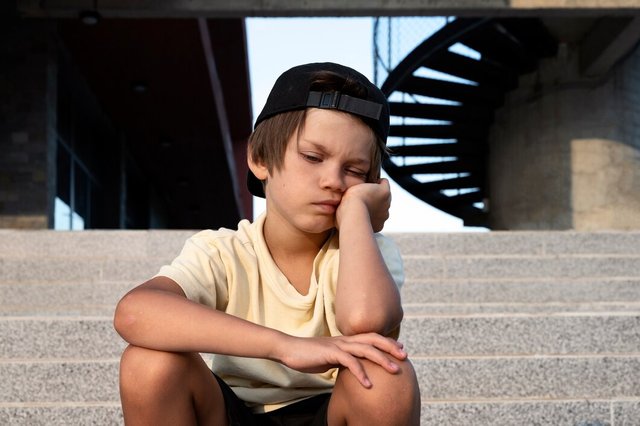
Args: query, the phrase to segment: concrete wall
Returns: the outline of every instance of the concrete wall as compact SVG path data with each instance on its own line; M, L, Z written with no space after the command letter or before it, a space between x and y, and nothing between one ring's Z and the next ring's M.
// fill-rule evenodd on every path
M55 158L51 151L55 149L55 112L56 108L55 59L48 35L48 23L44 21L33 21L10 27L5 26L0 32L0 90L3 97L0 108L0 228L45 228L50 227L53 198L55 191L55 168L53 162Z
M489 181L490 187L490 222L493 229L566 229L587 230L610 229L640 229L640 223L640 52L637 48L632 55L604 75L588 79L580 76L578 50L563 44L557 58L544 61L538 72L521 77L519 89L509 94L504 105L497 113L491 136Z

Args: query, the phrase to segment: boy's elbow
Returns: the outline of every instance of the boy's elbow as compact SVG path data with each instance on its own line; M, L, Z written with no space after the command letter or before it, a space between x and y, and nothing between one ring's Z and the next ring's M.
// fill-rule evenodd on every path
M351 312L347 315L341 318L337 316L337 326L340 332L344 335L352 335L368 333L375 333L386 336L398 328L403 318L403 311L401 307L397 307L399 308L393 312L374 314L362 311L358 312Z

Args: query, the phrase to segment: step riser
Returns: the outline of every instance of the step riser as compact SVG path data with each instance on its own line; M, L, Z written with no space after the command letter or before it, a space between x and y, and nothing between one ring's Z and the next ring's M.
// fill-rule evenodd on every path
M561 257L471 257L449 257L445 258L413 256L404 258L406 278L412 280L427 279L456 279L473 278L477 279L534 278L592 278L637 277L640 273L640 256L617 257L609 256ZM59 259L41 258L21 259L5 258L0 260L0 284L57 282L142 281L154 275L165 262L147 258L121 259Z
M395 240L404 255L424 254L445 256L454 255L554 255L570 253L577 254L611 254L640 255L640 231L620 232L597 232L593 233L536 231L530 232L494 232L487 233L385 233ZM181 249L185 240L196 232L188 230L142 231L94 231L72 232L0 230L0 257L16 257L47 256L54 254L58 257L137 257L146 256L167 259L174 257Z
M0 319L0 334L3 338L0 344L0 360L23 359L88 359L92 360L109 359L118 359L126 346L125 342L118 336L113 327L111 319L77 319L73 320L55 319L14 319L4 320Z
M72 284L0 284L0 315L8 316L17 315L79 315L112 316L117 303L123 295L138 283L116 282L86 283L79 282Z
M489 358L429 359L414 357L413 361L419 380L423 400L450 401L460 400L507 399L607 399L640 398L640 357L591 357L587 358L573 357Z
M429 303L452 303L456 304L469 303L566 303L570 304L604 302L640 301L640 278L630 279L611 279L607 278L582 280L554 278L550 279L526 279L522 281L493 279L488 281L468 279L458 280L407 280L402 288L403 302L412 304Z
M594 280L575 280L569 279L510 281L491 281L467 279L459 280L408 280L401 290L406 313L436 313L525 312L595 311L639 309L625 301L640 301L640 279L603 279ZM39 284L0 284L0 315L86 315L111 316L118 300L140 281L133 281L89 283L81 282L70 284L61 283ZM542 306L520 306L516 304L538 304ZM505 305L493 307L487 304Z
M640 398L640 357L546 358L428 359L418 357L412 360L419 378L422 399L426 401L456 401L494 399L611 399ZM70 362L57 363L0 363L0 401L12 403L25 402L118 402L118 362Z
M464 403L433 404L423 403L422 407L421 424L426 425L452 426L471 425L511 426L522 424L540 424L542 418L555 426L599 425L634 425L640 417L640 401L569 401L564 402ZM0 423L15 426L69 426L69 419L74 419L74 424L89 424L97 426L118 426L123 424L122 411L120 407L45 407L0 407Z
M19 426L57 426L82 425L105 426L120 426L124 424L121 406L118 404L113 406L65 407L52 407L48 406L26 407L0 407L0 424L4 425Z
M160 230L156 231L84 231L80 232L0 230L0 257L39 257L48 256L76 258L133 258L146 257L164 259L171 259L179 253L186 240L196 232L187 230L183 231Z
M421 425L453 426L472 425L508 426L519 425L587 426L637 425L640 418L640 401L584 401L550 402L538 402L470 403L423 404L422 408Z
M13 403L24 402L119 402L118 379L118 361L86 361L82 362L66 361L67 362L19 363L0 363L0 401Z
M401 338L413 356L474 356L497 355L505 356L538 355L556 355L575 354L580 355L599 354L640 354L640 315L630 316L508 317L472 318L406 318L403 324Z
M481 279L530 278L591 278L636 277L640 275L640 256L619 257L607 256L561 257L503 257L499 258L491 257L448 257L444 258L432 257L411 256L404 258L405 276L409 279L417 280L422 279L457 279L472 278Z
M640 315L605 316L506 317L452 318L407 317L403 324L401 337L412 356L560 355L621 354L640 354ZM3 338L0 344L0 360L23 359L93 359L118 358L126 345L113 329L111 319L31 319L13 318L0 321L0 334Z
M467 316L490 315L515 315L519 314L532 315L549 315L564 314L568 312L583 314L618 314L635 313L640 312L640 302L628 303L621 302L619 303L593 303L571 304L404 304L404 312L406 316Z
M51 282L56 283L71 283L75 282L94 283L105 281L117 281L142 282L150 278L158 272L161 266L167 262L158 261L157 259L145 258L122 259L118 258L96 259L76 259L72 258L64 259L38 258L22 259L5 258L0 260L0 284L37 283Z
M640 255L640 232L603 232L591 233L569 232L494 232L487 233L389 234L397 244L404 255L460 256L469 255L560 255L569 253L574 254L609 254Z

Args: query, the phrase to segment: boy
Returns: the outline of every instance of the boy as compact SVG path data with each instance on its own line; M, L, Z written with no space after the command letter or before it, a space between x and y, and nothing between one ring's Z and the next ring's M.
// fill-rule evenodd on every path
M241 220L237 230L202 231L189 239L173 264L162 267L158 275L129 292L119 303L114 317L115 328L129 344L121 359L120 386L123 411L126 424L287 425L419 425L420 399L415 373L401 344L396 341L402 316L398 286L402 280L401 259L393 243L378 234L388 216L391 197L388 182L378 176L389 128L388 104L382 92L354 69L331 63L314 63L295 67L282 74L274 85L249 141L249 189L254 195L266 197L266 212L253 223ZM213 375L198 353L214 353Z

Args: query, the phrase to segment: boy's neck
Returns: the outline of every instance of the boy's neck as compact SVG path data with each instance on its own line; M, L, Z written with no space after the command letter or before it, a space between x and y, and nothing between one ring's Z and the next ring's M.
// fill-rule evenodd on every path
M270 226L266 220L265 225L263 229L263 233L265 241L274 262L278 267L282 273L286 276L290 283L299 293L304 295L308 294L311 276L313 268L313 263L319 251L331 234L331 231L320 234L309 234L298 232L289 232L281 227Z
M296 232L277 225L272 226L267 219L264 225L263 232L264 238L272 256L279 255L292 256L290 255L301 256L310 255L315 256L333 232L331 231L319 234Z

